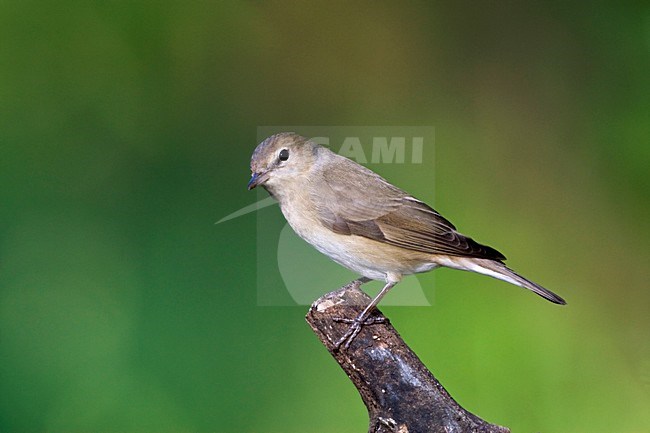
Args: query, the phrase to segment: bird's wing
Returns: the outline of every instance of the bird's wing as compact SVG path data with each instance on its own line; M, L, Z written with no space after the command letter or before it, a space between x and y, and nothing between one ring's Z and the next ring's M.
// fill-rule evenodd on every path
M411 197L406 197L400 207L396 210L376 219L375 223L382 232L386 243L421 252L433 254L446 254L458 256L473 257L497 260L505 260L504 256L499 252L491 247L480 244L472 239L457 232L452 224L434 210L424 203Z
M322 182L316 189L319 197L313 197L321 223L336 233L346 235L358 235L384 243L428 254L442 254L498 260L505 260L504 256L493 248L482 245L457 232L453 225L432 208L395 187L373 172L343 157L335 170L324 170L321 177Z

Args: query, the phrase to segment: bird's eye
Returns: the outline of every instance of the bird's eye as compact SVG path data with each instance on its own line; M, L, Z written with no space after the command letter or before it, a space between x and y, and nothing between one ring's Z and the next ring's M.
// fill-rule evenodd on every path
M282 149L279 154L279 160L282 161L287 161L289 157L289 153L288 149Z

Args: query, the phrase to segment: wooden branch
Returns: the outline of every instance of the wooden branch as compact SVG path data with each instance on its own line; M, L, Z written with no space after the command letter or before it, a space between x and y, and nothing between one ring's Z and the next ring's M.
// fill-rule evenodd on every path
M365 326L352 342L349 349L341 348L337 350L334 344L347 330L350 325L336 319L354 319L365 306L369 304L370 298L360 290L358 284L352 284L325 295L313 303L306 317L308 323L357 388L368 410L370 419L369 433L429 433L433 432L448 433L509 433L509 429L489 423L463 409L448 393L405 343L386 318L382 323ZM382 313L375 309L370 318L383 318Z

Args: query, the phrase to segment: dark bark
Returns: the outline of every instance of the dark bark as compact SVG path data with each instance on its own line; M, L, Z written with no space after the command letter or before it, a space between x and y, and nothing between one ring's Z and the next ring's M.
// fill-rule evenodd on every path
M507 433L509 429L488 423L462 408L449 394L405 343L386 318L384 322L365 326L352 342L349 348L336 349L335 344L351 324L341 322L340 319L354 319L370 301L369 297L359 289L358 285L352 284L325 295L313 303L306 318L308 323L357 388L369 412L371 433L387 432L412 433L436 432L445 433ZM385 319L379 310L375 310L370 317Z

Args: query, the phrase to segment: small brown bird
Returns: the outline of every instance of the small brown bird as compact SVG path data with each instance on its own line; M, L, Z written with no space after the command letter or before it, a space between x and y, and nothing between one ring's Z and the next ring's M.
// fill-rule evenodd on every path
M505 257L495 249L478 243L456 231L455 226L429 206L393 185L374 172L311 141L294 133L280 133L267 138L256 147L251 160L252 177L247 185L249 190L261 184L277 200L288 223L299 236L336 262L362 276L359 281L382 280L387 283L371 302L353 322L347 333L336 343L337 348L344 343L347 348L384 295L406 275L429 271L440 266L484 274L530 290L555 304L566 304L562 298L539 285L524 278L504 265Z

